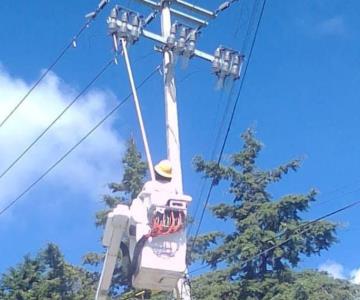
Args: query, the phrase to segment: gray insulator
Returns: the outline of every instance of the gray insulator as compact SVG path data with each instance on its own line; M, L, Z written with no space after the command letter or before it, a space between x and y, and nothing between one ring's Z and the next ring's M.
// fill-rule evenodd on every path
M185 37L181 37L178 39L177 46L178 50L183 51L185 47L185 41L186 43Z
M132 16L131 24L136 27L138 27L140 23L140 19L138 15L136 15L136 14Z
M121 24L119 26L119 32L121 36L122 37L126 37L127 35L127 23L125 22L121 22Z
M231 55L232 57L231 52L230 50L229 50L225 50L223 60L229 62L231 59Z
M223 61L221 65L221 69L223 73L224 72L227 76L229 74L230 68L230 63L227 61Z
M182 26L181 29L180 33L180 37L184 38L185 40L187 38L187 34L188 30L186 27Z
M196 46L195 41L191 40L189 41L188 42L186 48L187 55L188 57L192 57L194 54Z
M118 16L118 11L116 7L115 7L111 10L110 15L110 17L116 19Z
M197 31L195 30L191 30L188 37L188 40L191 41L195 42L197 38Z
M138 40L140 35L139 28L140 27L132 26L130 33L131 37L132 37L133 41L137 41Z
M220 59L217 57L215 57L212 63L212 68L215 73L218 73L220 71L221 65Z
M232 64L240 65L241 61L241 56L239 54L235 54L233 55Z
M123 11L121 15L120 21L121 20L123 22L128 23L128 12L124 11Z
M175 46L176 38L175 34L171 33L170 34L167 40L167 46L171 49L173 49Z
M235 79L239 78L240 69L240 65L238 64L234 64L231 66L231 70L230 72L231 74L234 78Z
M218 11L222 11L228 8L229 8L231 3L229 1L225 1L227 2L222 3L217 10Z
M173 24L172 24L170 32L172 34L175 36L176 36L177 30L177 24L175 23Z
M220 59L222 53L222 49L220 47L215 50L214 57Z
M117 25L115 20L114 19L110 19L110 21L108 23L108 29L110 34L115 33L117 30Z

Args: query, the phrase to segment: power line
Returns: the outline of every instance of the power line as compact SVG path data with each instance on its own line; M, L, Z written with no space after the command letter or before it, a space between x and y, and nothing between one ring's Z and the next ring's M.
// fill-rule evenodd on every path
M220 143L221 134L223 131L225 124L225 122L228 118L232 101L233 92L234 88L234 84L230 89L229 95L227 99L226 105L220 124L218 132L215 139L213 151L211 153L210 160L215 160L215 153L218 147L219 141ZM206 178L203 178L201 185L199 196L197 198L198 199L195 209L193 219L194 220L190 225L188 230L187 237L190 234L200 207L200 201L202 199L205 188L207 182ZM245 45L247 45L247 41L250 37L250 33L252 28L252 21L255 17L257 3L254 3L251 16L249 22L246 35L242 43L242 48L241 53L244 53L246 48ZM223 93L222 91L219 102L223 97ZM231 0L231 4L237 1L238 0L232 1Z
M111 116L132 97L132 93L130 93L118 104L110 111L84 136L75 144L64 154L54 163L40 176L32 183L20 194L12 201L0 211L0 216L8 210L14 205L26 194L37 184L53 170L57 166L69 155L83 142L99 127ZM158 72L160 66L158 66L135 88L139 89Z
M288 238L280 243L270 247L260 252L259 252L250 258L241 263L243 266L238 270L242 270L245 266L246 268L246 264L252 261L256 258L264 254L277 248L282 246L290 241L295 237L299 235L301 235L305 233L311 229L309 226L317 223L329 217L354 207L360 204L360 200L357 200L347 205L329 213L315 219L307 223L302 224L293 230L297 231L305 227L306 228L296 233L294 233ZM196 269L188 273L194 273L210 266L210 264L205 265L207 266L203 266ZM279 237L285 234L286 233L283 233L278 236Z
M4 177L25 155L51 128L70 108L74 105L87 90L98 80L113 63L113 59L111 59L96 75L80 92L62 111L40 134L35 138L33 142L29 144L21 154L0 174L0 179Z
M68 44L64 48L35 83L31 87L26 93L14 107L6 116L0 123L0 129L4 125L15 112L24 102L37 87L44 79L48 74L63 57L71 47L76 47L76 42L82 34L90 25L95 19L100 12L105 6L109 0L102 0L95 11L90 14L89 15L88 19L82 26L76 34Z
M226 132L224 139L219 155L217 162L217 166L219 166L222 158L223 154L227 141L232 125L234 118L236 110L244 84L245 79L247 74L248 67L251 60L252 55L257 36L260 25L266 4L266 0L263 0L263 4L260 13L253 39L248 57L249 57L245 65L245 69L243 75L241 79L240 86L236 98L232 111L229 123ZM215 185L213 180L209 189L201 214L200 220L191 246L190 251L191 252L194 246L204 217L205 211L207 206L213 189Z

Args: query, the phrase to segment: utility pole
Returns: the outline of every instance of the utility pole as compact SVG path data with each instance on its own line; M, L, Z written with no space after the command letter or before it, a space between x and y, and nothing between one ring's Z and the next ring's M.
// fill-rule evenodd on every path
M183 190L180 147L180 142L178 121L178 117L176 97L176 90L174 74L174 53L169 49L164 49L163 54L163 63L164 85L165 110L166 116L166 126L167 148L167 154L173 169L173 183L177 189L178 193L182 194ZM164 40L168 40L171 33L171 20L170 1L166 0L161 3L161 29Z
M163 53L163 62L164 90L167 149L167 155L172 165L173 173L173 183L178 194L183 195L183 189L179 129L175 77L174 71L175 67L174 56L180 56L189 59L196 57L200 58L211 63L213 72L218 78L222 86L225 80L235 80L239 78L243 59L239 52L220 46L215 50L214 55L198 50L196 44L200 29L207 26L209 20L214 18L222 11L228 8L235 0L226 1L218 7L217 11L211 11L192 4L184 0L134 0L154 10L147 18L142 18L138 13L120 6L114 6L108 19L109 32L113 39L115 50L118 51L118 43L121 42L133 91L135 103L138 103L137 95L127 52L126 46L134 44L142 37L148 38L156 43L155 49ZM169 286L171 290L178 279L178 285L174 286L175 296L178 300L191 300L189 280L185 278L187 274L185 261L186 251L186 229L182 227L174 241L180 246L180 267L173 282ZM154 33L146 29L146 25L153 20L156 15L155 11L161 14L161 34ZM147 157L150 155L139 106L136 106L144 141ZM186 23L172 22L172 16ZM124 212L119 216L124 218L128 215ZM186 217L187 204L184 204L184 209ZM159 281L157 281L155 289L159 289ZM108 285L101 290L105 292ZM148 164L152 166L151 159ZM164 276L161 269L161 276Z

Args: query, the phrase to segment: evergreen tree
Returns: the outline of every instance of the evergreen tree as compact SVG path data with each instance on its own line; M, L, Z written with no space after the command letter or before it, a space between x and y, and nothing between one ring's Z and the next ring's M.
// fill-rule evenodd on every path
M0 280L0 299L5 300L41 300L45 299L60 300L87 300L94 297L95 278L92 273L80 268L73 266L66 262L58 247L53 244L49 244L44 250L40 251L36 257L32 258L28 255L24 257L24 261L15 267L9 269L7 273L3 274Z
M302 255L311 256L329 248L336 240L335 234L336 228L335 224L325 221L314 223L306 227L307 222L300 215L308 210L310 202L315 201L316 192L312 189L306 194L293 194L274 199L268 191L269 185L277 182L290 171L297 171L300 165L300 160L294 160L271 170L262 170L256 164L256 160L263 145L255 138L252 130L247 130L242 136L244 144L240 152L231 155L229 165L219 165L215 162L208 162L199 157L194 160L197 171L203 173L205 177L210 178L213 184L227 183L232 200L221 203L211 208L213 215L218 219L232 222L234 228L232 232L214 232L205 234L198 237L188 261L199 259L215 269L221 263L221 270L202 276L198 286L205 286L211 282L207 289L200 289L199 299L268 299L266 295L274 287L294 280L291 268L295 268L298 264ZM299 228L306 229L305 233L299 235ZM265 251L275 245L281 245L269 251ZM207 294L201 294L203 290L207 290ZM214 294L209 293L209 289L213 290Z
M351 283L346 280L335 279L323 272L307 270L302 272L291 272L286 280L279 281L276 277L269 277L263 282L258 280L246 281L246 287L239 282L231 281L227 281L227 275L220 271L210 272L196 278L192 281L192 298L206 300L231 299L242 299L246 300L250 299L273 300L355 300L360 299L360 287ZM264 290L260 296L256 296L255 293L259 295L262 288Z

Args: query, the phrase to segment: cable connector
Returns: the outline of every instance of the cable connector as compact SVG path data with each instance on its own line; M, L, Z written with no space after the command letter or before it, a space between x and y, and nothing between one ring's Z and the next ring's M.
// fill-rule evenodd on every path
M148 15L143 21L143 26L145 27L153 21L156 17L158 13L158 11L154 11Z
M109 0L102 0L98 5L98 9L101 10L111 1Z
M229 1L226 1L220 5L216 11L215 12L215 16L218 16L219 13L229 8L233 3L239 1L237 0L233 0Z

